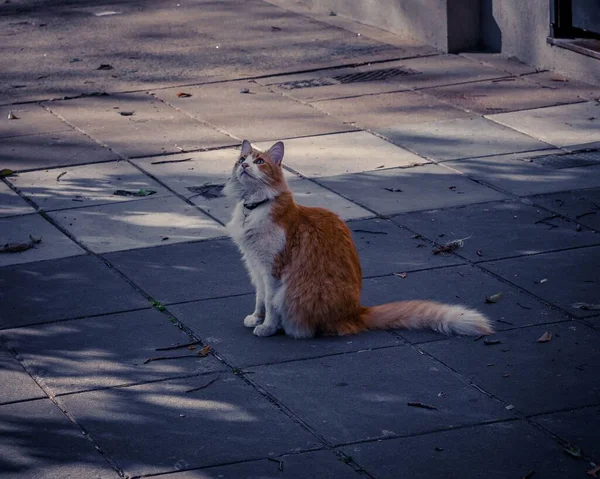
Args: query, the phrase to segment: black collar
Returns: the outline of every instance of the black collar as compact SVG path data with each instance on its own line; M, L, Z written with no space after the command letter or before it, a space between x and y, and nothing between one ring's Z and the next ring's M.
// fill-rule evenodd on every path
M250 204L245 203L243 204L244 208L245 208L249 210L253 210L262 205L266 203L271 200L268 198L261 201L253 203L248 203Z

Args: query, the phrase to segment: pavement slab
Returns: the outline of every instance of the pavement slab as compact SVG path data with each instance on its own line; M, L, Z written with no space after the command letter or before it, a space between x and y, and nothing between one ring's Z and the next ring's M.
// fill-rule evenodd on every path
M571 445L575 445L581 448L582 452L598 464L600 455L600 446L597 440L596 432L599 426L600 410L600 406L596 406L577 410L558 412L551 414L533 417L533 420L559 437Z
M552 149L513 155L501 155L444 162L444 166L460 172L476 180L484 182L518 196L524 196L600 186L600 166L594 165L564 168L557 169L549 165L545 166L534 162L542 162L557 155L569 161L570 155L560 150Z
M446 103L441 102L431 97L418 92L405 91L405 92L387 93L317 102L313 103L314 107L326 112L331 115L368 129L375 130L392 125L405 123L410 124L427 122L465 117L469 118L470 114Z
M226 239L203 242L171 245L106 254L104 258L128 277L134 278L137 285L157 300L165 304L243 294L253 292L245 267L242 263L240 253L232 242ZM218 282L214 277L218 270Z
M596 346L600 337L600 333L579 322L565 322L557 324L537 326L500 332L491 338L501 341L493 345L487 345L481 341L476 343L470 338L458 338L421 344L419 347L453 369L468 377L481 387L525 414L536 414L597 404L600 396L600 383L597 376L597 369L600 365L600 354ZM547 332L553 335L549 342L537 341Z
M285 72L293 72L303 69L398 58L435 50L410 40L391 45L278 8L265 2L253 1L242 4L234 0L219 2L195 2L169 5L154 0L149 2L136 1L112 2L109 6L119 14L98 16L109 7L100 5L72 4L36 4L34 9L21 7L17 4L5 7L8 14L0 22L1 27L6 33L7 67L3 72L0 102L28 101L101 92L129 91Z
M304 176L311 178L377 170L382 168L405 167L426 163L424 159L414 154L365 131L291 139L284 142L286 150L284 165L289 166ZM261 143L257 146L262 149L269 149L270 144Z
M0 404L22 401L41 398L45 398L46 394L44 392L26 371L20 362L5 347L0 345L0 383L4 384L0 391Z
M512 421L501 423L469 427L460 430L439 432L419 436L379 441L348 446L341 449L377 479L394 479L400 476L403 471L410 471L410 477L416 479L430 479L433 471L442 471L445 478L476 478L503 479L508 477L525 478L529 474L551 479L561 479L567 477L583 477L589 466L583 461L578 461L563 453L561 445L523 421ZM488 449L493 443L493 452L485 453Z
M489 115L489 119L541 140L554 146L575 149L597 146L600 142L600 103L596 101L588 102L537 109L528 111L505 113L494 115Z
M73 165L104 162L118 159L117 155L109 149L105 148L78 131L72 129L43 134L5 138L0 143L0 163L2 167L17 171L24 171L47 168L63 167Z
M534 82L522 78L510 77L487 81L463 84L427 89L426 94L469 112L474 112L484 115L552 106L563 104L579 103L584 101L575 90L556 90L541 86Z
M458 266L411 273L407 274L406 278L395 276L366 279L363 284L362 303L367 306L402 300L423 299L452 304L461 304L479 311L489 317L498 331L539 324L558 322L568 320L566 316L544 305L524 292L517 289L472 266ZM409 331L400 329L395 332L411 343L446 339L447 337L439 333L425 330ZM486 303L485 298L502 292L502 298L493 304Z
M499 53L477 52L468 52L466 53L461 53L460 55L487 65L502 71L516 75L523 75L538 72L538 69L520 61L515 57Z
M1 335L7 345L18 353L25 366L39 378L55 395L131 384L222 370L223 366L212 357L188 357L199 351L183 348L165 352L157 352L156 348L190 343L190 338L176 326L169 322L166 316L154 309L61 322L33 327L4 330ZM181 360L155 361L145 364L145 360L162 356L184 356Z
M517 201L507 201L465 206L449 209L440 209L400 215L393 218L393 222L407 227L440 244L459 238L465 238L464 247L456 251L457 254L475 262L487 261L504 257L532 255L544 252L600 243L600 235L588 229L577 230L575 223L553 215L544 209Z
M323 337L307 340L297 340L281 334L267 338L261 338L253 335L252 329L243 326L243 319L254 311L254 294L235 297L194 302L171 306L169 310L207 344L214 348L218 355L237 368L305 359L309 358L397 345L400 340L386 332L366 332L358 335L341 337Z
M34 244L32 248L19 252L1 254L0 259L0 267L10 265L35 262L36 261L54 259L85 254L85 251L50 223L37 214L20 216L0 219L0 244L5 245L10 243L15 244L28 244L33 241L42 240L38 244Z
M542 195L530 198L536 205L540 205L550 210L565 216L586 226L594 229L600 232L600 188L591 188L593 189L571 191L547 195Z
M433 255L431 248L432 244L409 230L395 224L388 220L378 219L368 219L370 220L353 221L346 225L350 228L358 252L362 268L363 277L383 275L446 266L464 264L463 260L454 255Z
M118 479L117 474L82 433L80 429L69 420L58 407L49 400L39 400L0 406L0 466L3 478L18 479L25 477L44 479L60 479L71 477L97 479Z
M205 121L239 139L247 139L252 142L290 138L352 130L354 128L311 107L295 101L269 89L253 81L239 81L187 87L183 91L192 97L179 97L178 94L182 92L181 88L157 90L152 93L174 107L201 121ZM247 89L249 93L241 93Z
M215 465L319 448L319 442L241 379L230 373L212 375L62 396L60 401L96 440L107 456L111 457L128 475L174 472L183 468L195 468ZM202 386L215 379L213 383L203 389L191 392L185 391Z
M421 57L405 59L382 63L359 66L353 69L346 69L338 71L332 70L269 77L258 81L266 85L272 85L290 97L309 102L386 92L428 88L436 86L477 81L508 76L510 75L475 61L456 55L422 55ZM344 82L336 81L334 77L339 75L356 74L390 69L399 69L400 73L390 78L376 81ZM290 88L289 82L309 82L310 87ZM333 77L333 84L326 84L322 86L311 86L330 82Z
M441 364L423 356L408 346L376 350L253 368L251 380L267 390L330 442L334 444L393 436L419 434L437 429L461 426L506 418L509 414L500 403L479 392L459 379ZM409 407L406 403L416 401L435 406L436 410ZM299 396L298 390L306 391Z
M137 157L231 145L238 143L227 135L209 126L195 121L188 116L146 93L118 93L110 95L95 96L63 101L47 102L46 107L92 137L125 157Z
M600 87L583 82L571 79L557 72L551 71L543 71L525 75L524 74L523 79L540 85L544 88L552 90L558 97L566 92L577 94L580 98L588 100L600 100Z
M226 234L224 227L197 209L174 196L162 198L154 198L138 201L119 203L51 212L49 216L67 230L83 244L96 253L102 253L155 246L166 242L173 243L192 241L223 236Z
M364 173L343 175L320 178L319 183L350 200L355 202L383 215L462 205L504 199L505 195L475 182L442 166L429 164L407 169L398 168Z
M230 221L236 202L224 196L221 191L231 174L232 168L240 152L236 149L225 149L206 152L197 152L179 155L134 160L135 164L165 184L174 191L187 199L224 224ZM307 206L326 207L339 215L345 220L369 217L372 213L309 180L303 178L285 169L284 175L298 203Z
M32 171L7 178L20 192L24 196L36 203L41 210L47 211L135 200L141 197L116 195L114 191L121 190L136 192L143 190L150 190L155 192L151 197L165 196L169 193L166 189L142 173L133 166L124 161L111 162L70 167L58 170L54 169Z
M21 136L25 136L65 131L69 131L73 129L57 117L38 104L22 104L20 105L9 105L0 107L0 139ZM11 120L7 120L12 111L12 116L17 118Z
M374 130L394 143L407 148L426 158L441 161L532 151L551 148L550 145L514 130L480 117L472 117L413 124L391 124L387 126L378 128Z
M70 258L9 266L0 268L0 301L3 305L0 314L0 329L4 329L79 317L145 308L149 306L148 302L114 272L99 260L89 256L79 256Z
M251 479L305 479L308 471L318 471L319 476L334 479L340 478L355 479L360 477L359 473L353 471L349 465L345 465L333 451L316 451L305 453L281 456L280 457L227 465L163 475L160 479L211 479L215 478L232 479L242 478Z
M573 304L581 303L596 304L600 303L597 281L598 277L597 271L600 266L600 247L596 246L550 253L546 253L528 257L503 260L482 264L483 268L487 269L550 303L556 305L573 316L583 317L598 313L597 311L574 308Z
M36 210L32 207L21 197L16 193L6 184L0 181L0 218L35 213Z

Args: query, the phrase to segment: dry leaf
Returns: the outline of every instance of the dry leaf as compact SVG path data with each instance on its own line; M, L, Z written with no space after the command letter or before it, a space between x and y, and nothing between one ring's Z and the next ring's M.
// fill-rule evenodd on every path
M177 95L177 97L181 98L185 98L190 97L193 95L185 92L178 92Z
M99 70L112 70L113 68L113 66L109 64L102 64L96 69Z
M547 282L549 280L546 278L541 279L538 283L540 284L543 284Z
M9 111L8 118L8 120L15 120L20 118L18 117L11 111Z
M133 116L134 114L134 112L132 111L121 111L118 113L122 116Z
M407 273L403 272L404 273L393 273L393 275L403 278L406 278L407 277Z
M407 405L409 406L427 409L433 410L437 410L437 407L419 402L408 402Z
M501 292L496 294L495 294L485 298L485 302L489 304L496 303L503 297L503 293Z
M250 90L247 88L243 88L239 91L241 92L239 93L246 94L250 93Z
M398 188L386 187L382 189L389 191L390 192L403 192L403 190Z
M497 339L493 339L485 338L483 342L483 344L488 345L493 345L500 344L501 342L501 341Z
M564 452L576 458L580 458L582 457L581 450L578 446L574 445L568 445L563 448Z
M597 466L592 469L588 471L587 470L587 474L595 478L599 477L597 475L600 471L600 466Z
M30 235L29 234L30 242L28 243L7 243L1 246L0 247L0 253L16 253L23 252L35 247L35 245L40 243L42 241L41 238L37 239Z
M450 241L441 246L433 249L433 254L448 253L460 248L464 246L464 240L469 238L464 238L462 239L458 239ZM444 235L439 235L442 236Z
M483 253L481 249L480 249L476 250L476 252L477 256L482 257L483 255Z
M12 170L7 168L0 170L0 178L10 176L16 173Z
M208 346L204 346L198 353L198 356L202 357L206 357L209 353L211 351L211 347L207 345Z
M576 303L572 304L572 307L577 309L586 310L600 310L600 304L593 304L582 302L578 302L580 303Z
M545 332L541 337L537 339L537 342L543 343L548 342L552 340L552 333L548 332Z

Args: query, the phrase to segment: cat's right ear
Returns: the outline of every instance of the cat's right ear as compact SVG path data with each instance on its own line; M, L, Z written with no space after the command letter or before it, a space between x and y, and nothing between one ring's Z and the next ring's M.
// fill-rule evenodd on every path
M249 141L247 140L243 140L241 150L241 156L245 157L246 156L250 154L252 150L252 147Z

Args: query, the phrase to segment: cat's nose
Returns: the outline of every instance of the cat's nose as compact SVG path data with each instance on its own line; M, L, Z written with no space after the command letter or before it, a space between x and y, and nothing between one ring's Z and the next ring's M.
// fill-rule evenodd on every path
M246 163L242 163L241 167L242 165L242 169L243 168L245 169L249 167L250 165Z

